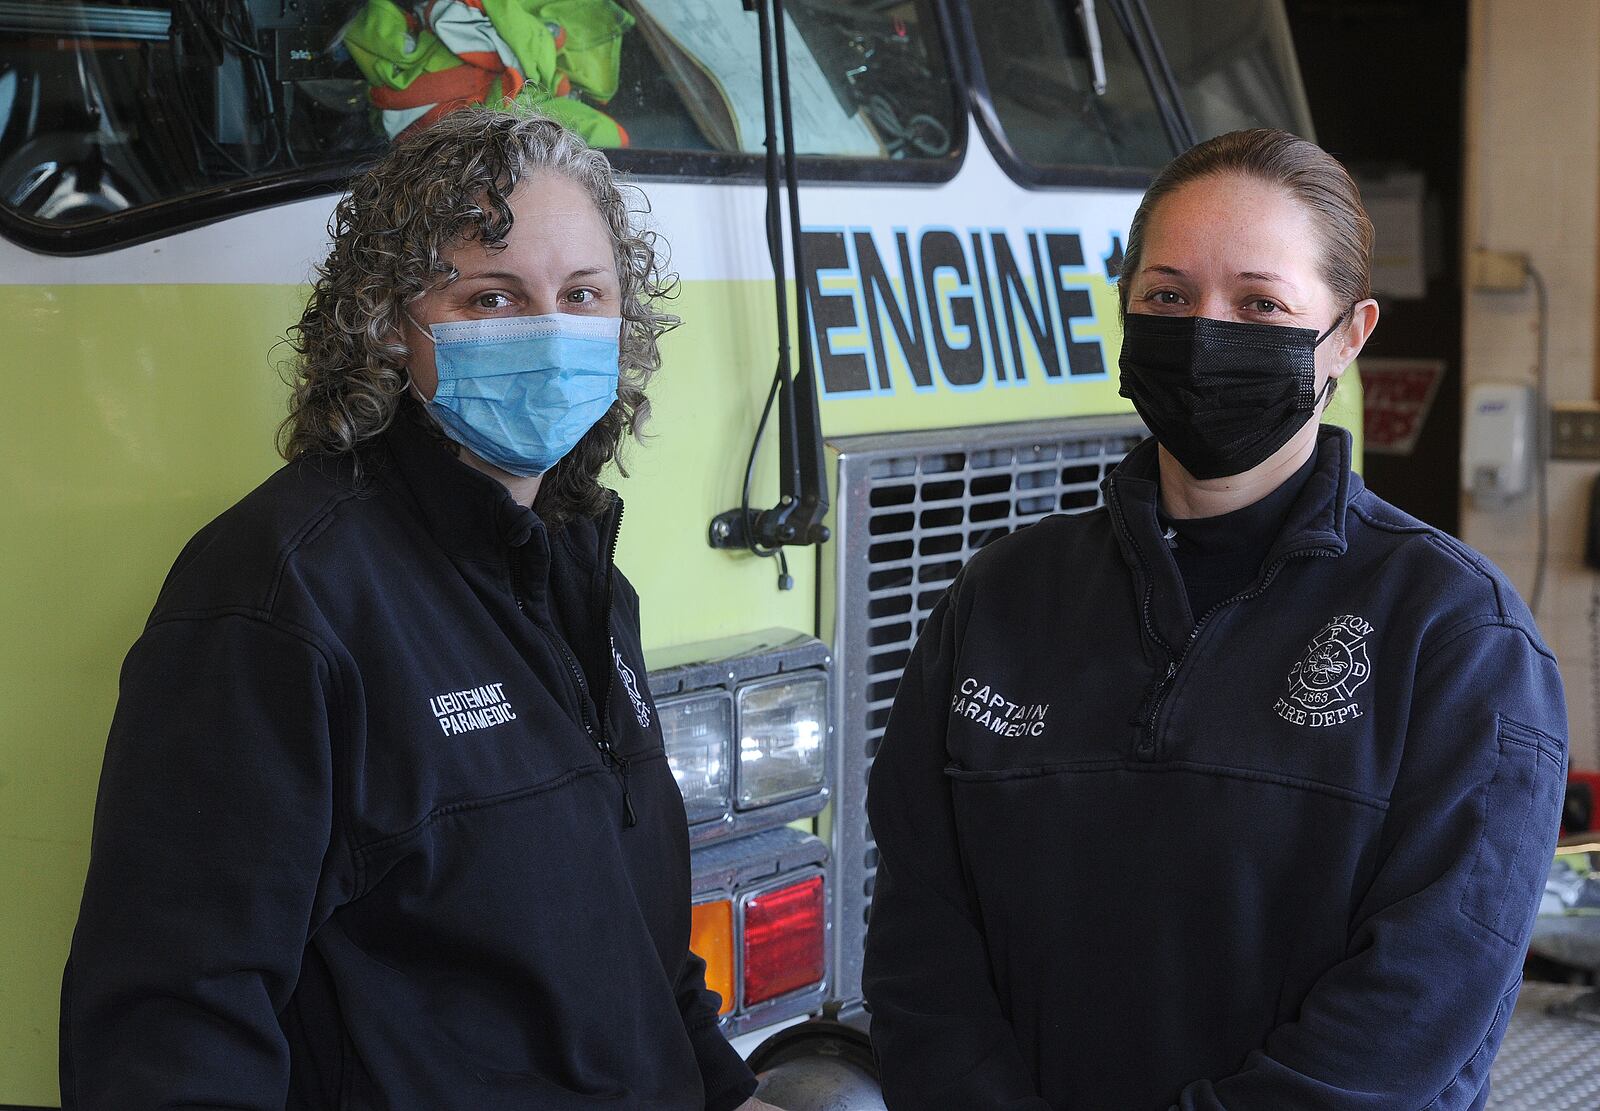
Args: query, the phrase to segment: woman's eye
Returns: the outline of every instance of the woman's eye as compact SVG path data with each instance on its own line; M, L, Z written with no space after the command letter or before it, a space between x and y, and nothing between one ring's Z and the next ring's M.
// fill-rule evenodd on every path
M1162 305L1176 305L1182 303L1182 297L1176 291L1168 290L1158 290L1147 294L1147 300Z
M498 309L506 307L510 304L510 299L505 294L497 292L487 292L477 296L474 300L476 307L488 310Z
M566 297L568 302L574 304L590 304L598 298L594 290L587 288L580 288L569 291Z
M1262 315L1268 315L1277 313L1282 311L1280 306L1276 302L1264 298L1260 299L1256 299L1250 303L1251 310Z

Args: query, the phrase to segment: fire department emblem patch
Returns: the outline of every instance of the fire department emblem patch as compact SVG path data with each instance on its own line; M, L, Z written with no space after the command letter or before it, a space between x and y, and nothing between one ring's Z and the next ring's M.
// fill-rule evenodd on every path
M615 646L613 637L612 642L613 656L618 675L631 702L636 719L641 727L648 729L651 721L650 704L640 691L636 673L625 661Z
M1363 717L1360 705L1355 700L1355 692L1370 678L1371 666L1367 650L1367 641L1374 628L1370 623L1354 615L1344 615L1330 622L1310 642L1304 655L1290 670L1287 695L1277 701L1274 710L1283 719L1297 725L1323 728Z

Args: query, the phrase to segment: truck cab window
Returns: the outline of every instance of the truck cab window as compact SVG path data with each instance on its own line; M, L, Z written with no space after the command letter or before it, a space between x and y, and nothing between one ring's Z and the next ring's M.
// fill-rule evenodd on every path
M929 0L786 0L788 58L797 152L803 156L878 159L938 159L950 154L955 126L955 99ZM631 143L643 149L760 153L764 137L759 53L755 38L755 17L727 0L631 0L633 50L624 49L620 89L611 107L627 121Z
M1152 82L1128 36L1128 27L1141 21L1131 0L1103 0L1088 6L1065 0L1012 0L1004 5L974 2L968 4L978 57L1004 148L1035 179L1050 184L1070 183L1074 172L1108 169L1152 173L1178 153L1152 91ZM1278 127L1311 137L1311 126L1282 0L1143 0L1197 140L1247 127Z
M1145 0L1198 139L1202 140L1234 130L1257 127L1276 127L1313 139L1314 135L1282 0Z
M1135 52L1108 3L1096 5L1093 30L1077 5L1059 0L1009 0L1005 3L968 3L976 48L1002 138L1016 159L1035 169L1064 171L1087 168L1155 171L1177 153L1167 135L1155 100ZM1099 41L1098 61L1092 45Z
M274 188L327 193L394 139L463 103L515 96L573 128L596 146L628 149L622 164L650 174L758 175L764 132L756 17L733 0L560 0L530 14L524 8L403 0L15 0L0 5L0 218L22 218L30 229L70 228L166 206L166 232L185 219L171 211L191 199L204 201L212 218L286 198ZM905 162L934 164L956 158L957 108L931 0L788 0L786 30L797 150L840 166Z

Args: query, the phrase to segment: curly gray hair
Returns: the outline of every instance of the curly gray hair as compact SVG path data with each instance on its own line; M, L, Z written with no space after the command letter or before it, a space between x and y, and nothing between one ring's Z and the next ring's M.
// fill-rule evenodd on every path
M664 243L640 221L648 206L629 207L606 156L550 119L526 112L466 107L393 146L376 165L355 180L329 223L333 248L321 267L303 315L287 336L294 353L290 413L279 429L278 448L287 460L309 453L350 453L385 430L403 409L412 409L437 428L408 391L410 347L402 341L405 307L413 299L460 276L441 256L451 245L474 239L491 249L502 247L514 220L506 200L524 178L537 171L560 172L587 190L612 234L622 305L618 398L607 413L544 478L535 507L551 523L600 512L608 501L598 476L608 462L618 462L626 435L638 436L650 410L644 388L660 365L658 338L680 322L652 302L673 295L677 278L666 273Z

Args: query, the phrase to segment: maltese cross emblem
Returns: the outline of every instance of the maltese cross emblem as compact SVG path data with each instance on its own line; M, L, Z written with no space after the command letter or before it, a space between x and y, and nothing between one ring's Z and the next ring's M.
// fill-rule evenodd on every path
M1289 676L1287 701L1308 711L1324 712L1339 708L1353 699L1354 692L1370 678L1371 668L1366 645L1374 626L1359 617L1347 615L1335 619L1313 637L1302 659L1294 665Z

